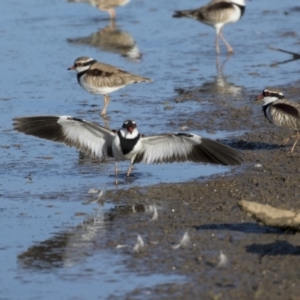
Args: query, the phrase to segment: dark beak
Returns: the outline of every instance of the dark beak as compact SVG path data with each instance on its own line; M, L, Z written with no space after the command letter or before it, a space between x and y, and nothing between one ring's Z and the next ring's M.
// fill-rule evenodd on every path
M127 129L130 134L132 134L132 132L134 128L132 127L128 127Z
M73 66L70 67L66 70L75 70L74 64Z
M257 96L254 98L254 101L259 101L263 100L264 96L261 94Z

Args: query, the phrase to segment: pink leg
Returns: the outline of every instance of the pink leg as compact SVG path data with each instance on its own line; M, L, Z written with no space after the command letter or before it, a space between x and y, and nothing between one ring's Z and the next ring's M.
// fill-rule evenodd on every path
M298 132L296 136L297 136L297 137L290 152L292 154L294 150L297 143L298 143L300 136L300 135Z
M216 52L219 56L220 53L219 42L219 34L217 34L216 37L215 42Z
M283 140L283 143L282 141L281 146L283 146L287 144L289 140L290 139L297 138L298 137L298 133L295 135L293 135Z
M232 47L230 45L225 39L223 36L222 32L220 30L220 36L223 41L227 47L228 53L231 54L234 52Z
M127 172L127 177L129 177L133 167L133 165L131 164Z
M110 17L110 19L115 19L116 17L116 13L115 9L112 8L108 9L103 8L100 6L98 6L98 9L104 11L108 13Z
M290 138L289 136L288 138L284 139L282 143L280 144L283 146L287 144Z
M118 171L117 160L115 163L115 184L118 185Z
M106 114L107 107L110 101L110 97L108 95L104 95L104 107L101 113L101 116L105 116Z

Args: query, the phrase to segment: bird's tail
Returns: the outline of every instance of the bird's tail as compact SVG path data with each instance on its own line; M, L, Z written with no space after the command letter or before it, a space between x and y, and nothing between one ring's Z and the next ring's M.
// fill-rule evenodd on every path
M148 78L144 77L142 81L145 82L152 82L154 81L150 78Z
M154 81L150 78L138 76L134 77L136 78L133 78L133 83L146 82L152 82Z
M173 15L174 18L189 17L193 17L194 10L183 10L181 11L175 11Z

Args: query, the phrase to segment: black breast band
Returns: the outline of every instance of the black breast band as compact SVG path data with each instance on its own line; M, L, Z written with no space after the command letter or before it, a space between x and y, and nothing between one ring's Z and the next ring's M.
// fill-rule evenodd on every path
M136 144L140 138L140 134L138 134L136 138L132 139L127 139L123 137L120 131L118 131L118 137L119 135L121 149L123 154L125 155L131 152Z

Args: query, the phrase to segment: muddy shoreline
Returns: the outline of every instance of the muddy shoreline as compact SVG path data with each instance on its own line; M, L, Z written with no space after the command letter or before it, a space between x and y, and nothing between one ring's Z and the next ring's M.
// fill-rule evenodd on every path
M198 179L191 182L171 184L162 184L145 188L136 188L106 192L105 201L130 205L155 205L158 209L158 219L150 222L151 214L134 214L125 220L121 218L114 219L114 228L106 238L105 247L117 252L125 254L124 262L130 269L141 274L170 274L183 275L183 281L155 286L154 288L140 288L127 295L126 299L206 299L296 299L300 296L299 277L300 235L294 233L257 224L252 218L239 209L237 202L243 199L287 209L299 209L300 188L299 173L300 166L299 145L293 156L287 153L293 142L284 147L280 146L281 140L290 134L289 130L282 129L268 123L261 111L261 105L252 104L249 94L249 103L235 110L226 100L222 103L211 102L216 108L211 114L201 115L201 123L217 131L221 126L227 130L235 130L240 129L246 132L242 135L221 141L245 153L244 165L232 169L231 172L207 179ZM144 239L145 247L140 253L133 253L131 248L117 249L119 244L134 245L138 233ZM283 87L282 90L289 99L296 99L300 93L299 82L289 87ZM190 244L175 250L171 246L177 243L187 230L190 235ZM220 267L220 252L226 256L227 262ZM216 115L222 105L222 114ZM189 125L197 128L199 123ZM195 115L189 120L198 120Z
M278 146L290 132L270 125L264 118L259 104L253 104L251 99L266 87L276 85L292 100L299 100L299 57L292 52L299 53L299 4L292 0L276 1L270 8L270 1L247 1L246 12L241 20L224 28L224 35L236 52L228 56L222 42L220 55L216 55L214 29L193 20L171 18L175 10L197 7L196 1L133 1L117 11L117 18L113 25L105 13L83 3L71 4L66 1L0 1L2 16L0 29L3 75L0 102L2 111L1 134L1 180L0 184L2 241L1 246L1 299L59 299L299 299L299 234L263 226L240 209L238 202L242 199L285 209L299 209L298 169L300 145L291 157L287 155L288 148ZM245 164L231 168L188 163L151 166L137 165L129 181L125 178L128 162L119 162L120 184L116 189L113 160L102 161L80 156L76 150L63 145L21 134L12 128L13 118L38 115L60 115L73 116L118 130L126 118L136 120L141 133L148 135L166 132L189 132L216 139L245 153ZM153 83L128 86L111 94L107 120L99 117L104 97L88 93L78 85L75 73L66 71L79 56L86 56L142 76L152 78ZM104 48L104 44L122 37L134 46L129 53L120 51L117 44ZM139 233L145 244L141 251L133 251ZM191 240L186 246L176 247L186 232ZM140 56L132 61L125 53Z

